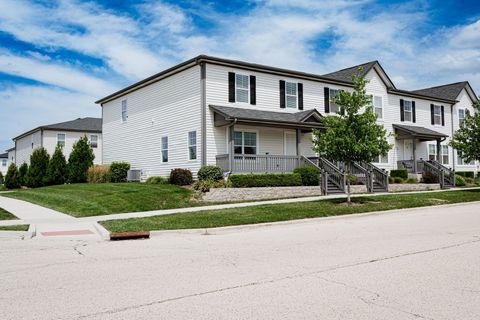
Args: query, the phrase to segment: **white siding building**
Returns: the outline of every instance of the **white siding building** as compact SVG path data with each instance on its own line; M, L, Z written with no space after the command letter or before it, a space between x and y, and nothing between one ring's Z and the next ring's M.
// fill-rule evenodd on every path
M2 173L3 177L6 175L8 168L8 167L10 163L8 157L8 152L6 153L0 154L0 172Z
M335 113L337 107L330 102L330 97L335 94L335 90L352 90L351 76L361 66L368 82L367 93L372 95L379 121L392 135L389 139L393 147L388 154L376 161L375 165L386 170L405 167L413 172L419 159L438 159L446 166L461 171L478 171L478 163L465 164L447 144L452 134L458 127L463 110L470 109L472 104L477 98L468 82L459 83L414 91L409 91L397 89L379 63L375 61L324 75L317 75L207 56L199 56L96 101L102 106L104 143L103 154L104 162L126 161L132 164L132 168L142 170L144 177L158 175L167 176L172 168L188 168L195 173L201 166L215 164L231 172L264 172L268 162L268 171L277 172L291 171L299 156L316 156L312 150L312 128L321 128L321 119L323 115Z

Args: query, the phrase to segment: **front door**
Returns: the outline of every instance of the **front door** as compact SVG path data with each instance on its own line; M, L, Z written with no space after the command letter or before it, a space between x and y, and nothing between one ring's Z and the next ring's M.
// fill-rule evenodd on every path
M297 155L296 142L296 133L292 132L285 132L284 137L284 151L285 155Z
M404 140L404 159L402 160L414 160L413 157L413 141L411 140Z

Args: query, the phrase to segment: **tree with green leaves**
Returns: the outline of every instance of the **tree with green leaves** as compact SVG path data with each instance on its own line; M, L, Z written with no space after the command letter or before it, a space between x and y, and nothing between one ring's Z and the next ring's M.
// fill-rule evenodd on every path
M57 146L54 153L50 159L48 167L44 181L45 185L57 185L64 184L66 180L67 168L67 163L62 151L62 147Z
M466 113L464 122L461 125L459 129L455 132L449 145L455 149L460 153L463 160L468 163L476 160L480 162L480 101L473 103L474 113L472 116L469 111Z
M20 184L20 185L24 186L25 185L25 181L28 170L28 164L24 162L19 168L18 171L18 180Z
M381 155L386 155L392 147L388 142L386 129L383 126L376 123L377 119L371 99L366 93L365 87L368 82L362 74L362 70L360 67L357 74L352 76L352 80L354 89L353 92L343 91L339 91L337 95L332 98L332 102L339 106L339 113L335 115L329 115L323 118L324 130L314 130L313 150L323 157L344 163L346 168L346 174L350 177L352 162L371 162L377 157ZM347 179L347 202L351 203L351 196L350 179Z
M90 145L86 136L84 136L74 143L73 149L69 156L67 168L68 170L68 181L71 183L83 183L87 181L87 172L89 168L93 165L94 158L95 158L92 147Z
M7 171L5 178L4 184L6 188L11 189L15 189L20 187L20 184L18 180L18 171L16 165L13 163L11 163Z
M44 186L44 179L46 175L50 158L48 153L45 148L41 147L36 149L35 149L30 157L30 165L27 172L25 179L25 184L30 188L36 188Z

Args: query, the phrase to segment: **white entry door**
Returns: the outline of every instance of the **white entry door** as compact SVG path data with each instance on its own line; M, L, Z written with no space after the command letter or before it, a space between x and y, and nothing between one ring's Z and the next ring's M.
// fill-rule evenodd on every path
M404 140L404 159L402 160L414 160L413 157L413 141L411 140Z
M292 132L285 132L284 135L284 149L285 155L295 155L297 154L296 145L296 133Z

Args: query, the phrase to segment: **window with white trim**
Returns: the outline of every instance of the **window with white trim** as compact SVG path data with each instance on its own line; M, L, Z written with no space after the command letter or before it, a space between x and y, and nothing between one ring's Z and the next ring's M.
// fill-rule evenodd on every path
M4 159L2 161L2 166L5 167L7 166L7 161L8 160Z
M57 133L57 146L64 147L65 145L66 138L66 134L62 133Z
M196 160L197 158L197 144L196 131L192 131L188 132L188 146L189 160Z
M449 149L448 145L442 145L442 164L447 165L449 164Z
M407 121L411 122L412 120L412 112L413 114L412 107L412 101L404 100L404 121Z
M128 113L127 100L122 100L121 103L121 112L122 122L126 122L128 117Z
M257 136L256 132L251 132L235 131L234 134L234 153L237 154L257 154Z
M459 126L462 126L463 122L464 124L465 118L465 109L459 109L458 112Z
M436 160L437 158L437 149L436 144L428 144L428 159L431 160Z
M380 163L384 164L388 163L388 154L386 155L381 155L376 157L373 162L375 163L379 163L380 165Z
M373 103L375 114L376 114L378 119L383 119L383 100L381 96L373 96Z
M297 83L287 82L286 83L286 107L289 108L297 108Z
M441 107L440 105L434 105L434 125L440 125L442 124Z
M90 135L90 144L92 148L97 148L98 146L98 135Z
M330 108L330 112L333 113L339 113L340 109L340 107L336 104L333 102L333 98L337 95L340 90L334 89L329 89Z
M168 136L163 136L161 139L161 152L162 162L168 162Z
M248 103L249 101L249 76L245 75L237 74L235 76L236 82L235 80L236 94L236 101L239 102Z

